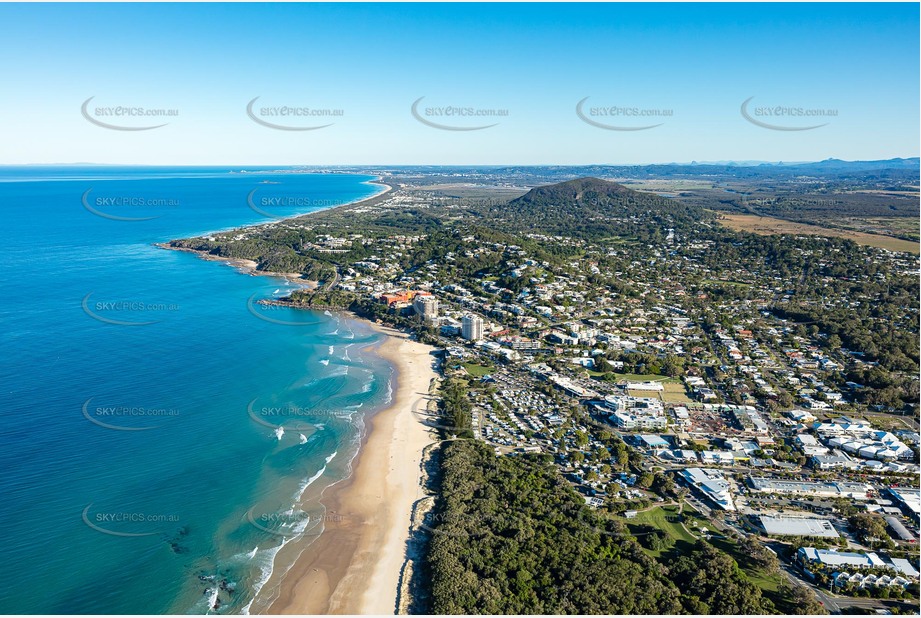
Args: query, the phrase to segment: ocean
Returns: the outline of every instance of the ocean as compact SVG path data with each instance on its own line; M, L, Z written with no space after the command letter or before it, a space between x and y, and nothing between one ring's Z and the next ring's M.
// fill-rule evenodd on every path
M323 487L347 476L359 443L365 416L389 402L392 367L373 352L380 336L360 322L337 315L258 305L255 301L283 295L298 285L282 278L244 275L229 265L155 247L153 243L286 217L367 197L380 190L363 175L297 173L289 169L78 167L0 167L4 299L0 309L0 374L4 403L0 408L0 545L0 612L81 614L240 613L264 609L273 592L262 588L280 547L295 540L302 544L322 531L324 514L316 498Z

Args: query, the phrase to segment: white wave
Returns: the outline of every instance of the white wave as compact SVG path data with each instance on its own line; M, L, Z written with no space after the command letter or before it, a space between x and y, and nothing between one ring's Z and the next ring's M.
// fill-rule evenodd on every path
M330 355L330 356L334 354L334 346L332 345L331 344L328 348L328 355Z
M259 551L257 562L260 572L252 587L252 596L247 604L241 610L241 614L248 615L252 605L261 590L265 584L271 577L274 571L274 559L277 554L288 542L290 538L285 538L279 545Z
M325 366L328 366L329 362L329 359L321 359L319 362Z
M241 614L248 615L253 603L258 596L261 590L271 577L274 571L276 555L289 543L298 538L307 528L310 522L309 516L295 523L292 530L293 534L285 534L280 544L257 552L251 554L259 558L256 562L261 572L252 586L252 596L249 601L241 610ZM293 508L285 513L291 516L294 512Z
M280 427L277 427L275 431L275 435L278 441L282 441L281 440L284 435L285 431L283 427L279 426Z
M249 558L249 559L253 559L258 551L258 546L256 546L252 551L247 554Z
M297 493L295 495L295 500L300 501L303 495L307 488L323 474L326 470L326 465L324 465L319 471L312 476L306 480L301 482L298 489Z
M328 379L341 376L348 375L349 373L349 366L340 364L335 366L335 369L324 375L322 379Z
M220 588L217 585L213 588L207 590L210 594L208 600L208 609L206 612L206 614L212 611L217 611L216 605L217 605Z
M307 438L302 432L299 436L300 442L300 444L304 444L307 442Z

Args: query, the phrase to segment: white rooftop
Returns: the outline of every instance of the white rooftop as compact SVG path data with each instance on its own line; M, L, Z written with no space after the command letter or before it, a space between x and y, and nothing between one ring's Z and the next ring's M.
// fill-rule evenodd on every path
M887 565L876 554L872 552L865 554L849 552L841 552L834 550L817 549L812 547L800 548L799 552L805 556L807 560L818 562L830 566L850 566L867 568L872 567L882 567Z
M815 518L769 516L761 515L760 519L762 526L767 534L789 536L800 536L834 538L840 536L828 519Z

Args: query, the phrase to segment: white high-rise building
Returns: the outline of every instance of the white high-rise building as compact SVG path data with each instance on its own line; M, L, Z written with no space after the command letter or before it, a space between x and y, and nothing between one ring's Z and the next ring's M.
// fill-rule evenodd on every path
M426 295L416 295L413 301L413 307L415 311L424 321L431 322L437 320L439 303L437 297Z
M465 340L476 341L483 337L483 329L484 327L482 318L472 314L468 314L462 317L462 336Z

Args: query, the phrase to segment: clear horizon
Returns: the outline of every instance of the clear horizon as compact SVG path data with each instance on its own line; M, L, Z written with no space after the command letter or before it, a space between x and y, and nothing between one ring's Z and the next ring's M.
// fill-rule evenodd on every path
M458 168L466 167L485 168L524 167L586 167L601 166L605 167L675 165L734 165L740 167L763 165L795 165L819 163L829 160L836 160L850 163L895 160L907 160L921 157L915 155L886 157L879 159L841 159L836 156L821 160L780 161L735 160L646 162L630 163L608 162L592 162L579 164L565 165L554 163L485 163L429 164L407 163L400 164L388 163L323 164L273 163L211 163L189 164L139 164L100 162L59 162L37 163L0 163L0 167L35 166L45 166L78 167L82 166L143 167L237 167L241 166L270 167L338 168L413 167L435 167Z
M919 156L919 5L910 3L854 4L698 4L660 5L536 4L303 5L285 4L167 5L1 5L0 18L8 26L0 50L7 59L2 70L5 83L19 85L0 94L2 164L409 166L655 165L675 162L873 160Z

